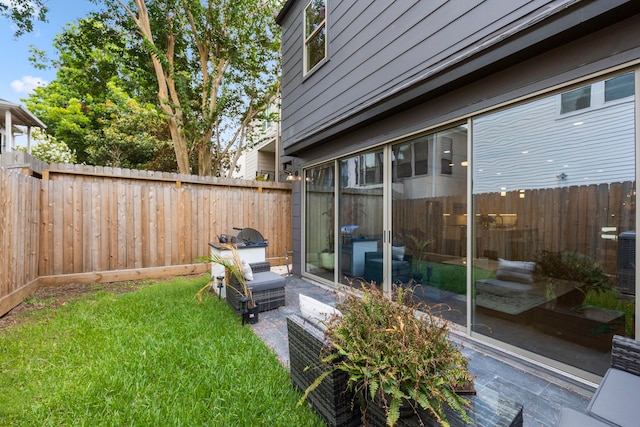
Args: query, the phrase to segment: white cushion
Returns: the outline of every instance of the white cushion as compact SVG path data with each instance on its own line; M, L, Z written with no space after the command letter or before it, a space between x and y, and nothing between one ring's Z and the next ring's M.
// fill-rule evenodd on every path
M250 265L249 264L246 260L242 260L242 272L243 276L246 281L252 281L254 278L253 272Z
M498 269L496 273L496 278L500 280L514 282L529 284L533 283L533 272L535 268L535 262L518 261L514 261L499 259Z
M321 329L325 329L327 323L334 314L340 315L339 310L327 304L321 302L315 299L299 293L299 302L302 318L312 323Z

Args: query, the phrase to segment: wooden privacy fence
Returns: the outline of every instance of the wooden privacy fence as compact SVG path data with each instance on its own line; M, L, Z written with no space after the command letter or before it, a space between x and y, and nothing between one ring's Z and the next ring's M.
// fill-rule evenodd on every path
M459 257L466 256L466 238L473 235L474 241L472 246L475 257L498 257L516 260L532 260L543 251L570 251L587 255L598 261L608 274L616 274L617 246L616 236L621 232L635 229L636 208L635 203L635 182L627 182L578 186L474 195L474 234L467 231L466 204L464 196L452 196L394 201L393 210L394 235L417 237L421 240L433 240L428 251L448 256Z
M17 170L0 169L0 316L16 305L28 294L27 288L38 279L40 225L40 180L22 174Z
M286 251L291 250L291 185L286 183L263 182L106 168L78 165L55 165L44 171L42 180L2 171L2 229L11 239L2 238L3 261L0 265L2 284L0 295L0 314L4 305L2 300L39 277L41 285L54 283L53 276L74 280L84 273L132 271L132 274L111 274L115 278L149 277L144 270L171 266L194 266L198 257L209 254L209 242L215 241L220 234L236 234L234 227L248 227L258 229L268 241L266 256L275 265L283 262ZM206 271L206 265L196 264L197 268L165 270L168 274L175 274ZM107 275L86 276L91 280L102 280Z

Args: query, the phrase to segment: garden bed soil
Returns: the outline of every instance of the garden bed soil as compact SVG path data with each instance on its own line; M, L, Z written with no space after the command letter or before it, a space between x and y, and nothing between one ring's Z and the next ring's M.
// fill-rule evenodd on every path
M70 284L42 287L33 295L29 297L4 315L0 317L0 330L23 323L29 318L28 313L50 308L55 308L66 305L70 301L74 300L86 295L95 294L101 292L109 292L114 294L118 294L136 291L141 288L156 283L156 281L136 281L132 282L97 283L85 284Z

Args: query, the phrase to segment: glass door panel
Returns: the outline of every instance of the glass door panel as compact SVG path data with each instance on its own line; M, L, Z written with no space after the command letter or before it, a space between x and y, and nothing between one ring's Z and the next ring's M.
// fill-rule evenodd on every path
M634 337L635 297L635 230L636 154L634 78L632 73L590 83L582 92L591 94L578 102L570 102L575 91L554 95L478 118L473 121L474 285L475 290L473 330L523 349L601 376L609 366L611 340L613 333Z
M467 284L466 275L467 203L467 126L458 126L450 129L401 142L392 146L392 212L391 217L392 225L391 274L393 284L412 287L416 298L432 307L444 317L466 327L466 296Z
M361 282L374 282L381 287L383 283L383 254L382 250L383 232L383 175L384 161L383 150L359 154L339 161L340 178L338 224L339 236L338 245L340 252L339 262L340 270L340 283L359 286Z
M315 275L324 279L334 281L335 249L334 229L335 219L335 175L334 162L312 168L305 171L305 258L305 272Z

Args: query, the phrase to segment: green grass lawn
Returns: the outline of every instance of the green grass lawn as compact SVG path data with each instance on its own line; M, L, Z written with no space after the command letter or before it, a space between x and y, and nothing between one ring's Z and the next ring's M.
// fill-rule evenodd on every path
M436 287L440 289L450 291L459 294L466 294L466 267L462 266L433 262L425 262L427 263L417 264L414 270L422 275L422 284ZM491 277L495 277L495 272L478 268L473 268L474 280L483 279ZM431 267L431 276L427 283L427 266Z
M177 279L152 285L131 293L117 294L103 292L71 302L62 307L42 310L20 325L0 331L0 426L250 426L257 425L280 426L319 426L323 425L307 406L295 406L301 394L292 388L287 372L272 353L248 326L242 327L240 320L223 301L208 296L199 304L195 293L208 282L208 276L195 279Z

